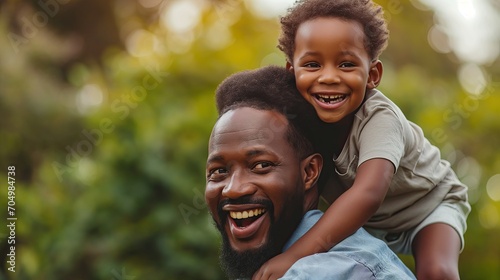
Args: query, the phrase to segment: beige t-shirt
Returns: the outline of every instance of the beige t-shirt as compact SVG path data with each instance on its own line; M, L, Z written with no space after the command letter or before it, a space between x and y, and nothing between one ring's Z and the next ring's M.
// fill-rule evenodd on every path
M440 151L425 138L421 128L407 119L398 107L378 90L367 91L367 99L355 115L351 132L339 156L333 159L337 173L344 188L349 188L353 184L358 166L369 159L382 158L391 161L395 167L396 171L384 202L375 214L364 226L395 232L404 231L414 227L419 223L443 201L448 200L467 200L467 187L460 182L451 168L449 162L441 159Z

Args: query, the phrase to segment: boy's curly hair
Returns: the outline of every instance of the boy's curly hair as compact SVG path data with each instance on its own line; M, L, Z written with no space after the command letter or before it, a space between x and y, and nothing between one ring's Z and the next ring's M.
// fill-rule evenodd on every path
M278 48L286 54L289 63L293 63L293 54L295 50L295 38L298 27L304 22L317 18L324 17L331 17L352 20L358 22L363 26L365 37L365 48L372 60L377 58L386 47L389 33L387 27L385 19L383 17L383 11L381 7L370 0L298 0L293 7L288 10L288 14L281 18L281 26L282 32L279 39Z

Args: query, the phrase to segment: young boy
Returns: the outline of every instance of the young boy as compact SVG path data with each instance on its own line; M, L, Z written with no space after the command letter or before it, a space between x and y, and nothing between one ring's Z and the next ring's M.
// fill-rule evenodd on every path
M386 45L388 34L381 7L368 0L310 0L298 2L281 21L282 31L278 47L287 55L287 68L294 73L297 87L301 94L315 109L321 120L328 124L329 129L316 137L327 137L330 146L326 154L332 155L336 175L345 191L336 199L324 195L331 205L315 226L288 250L265 263L253 277L259 279L274 279L280 277L294 262L302 257L324 251L339 242L362 226L375 236L383 240L397 253L414 255L417 279L459 279L458 264L459 255L464 245L463 235L466 229L466 218L471 209L467 201L467 187L458 180L449 163L441 159L439 150L428 141L419 127L406 119L400 109L377 89L384 69L378 57Z

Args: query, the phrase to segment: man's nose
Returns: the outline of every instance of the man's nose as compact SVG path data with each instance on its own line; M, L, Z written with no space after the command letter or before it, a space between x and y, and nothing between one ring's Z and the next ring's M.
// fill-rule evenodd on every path
M334 67L325 67L321 70L319 78L318 76L318 82L322 84L333 84L340 83L340 81L339 70Z
M225 185L222 191L222 195L227 198L236 199L247 195L251 195L255 193L257 189L256 185L250 181L250 174L242 170L237 170L239 171L234 171L231 175L229 182Z

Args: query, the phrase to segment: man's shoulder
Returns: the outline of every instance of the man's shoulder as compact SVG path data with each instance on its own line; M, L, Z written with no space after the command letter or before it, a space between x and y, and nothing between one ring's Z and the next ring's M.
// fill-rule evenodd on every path
M380 240L375 238L362 228L360 228L354 233L332 248L328 252L311 255L301 259L294 264L287 272L282 279L413 279L412 274L394 253L389 249L385 243ZM322 211L317 210L306 212L296 234L295 238L298 238L316 223L322 215Z
M363 263L359 262L350 255L337 252L328 251L330 252L316 254L302 258L295 263L286 273L281 279L283 280L294 279L294 280L301 279L315 279L319 280L326 279L377 279L371 271Z

